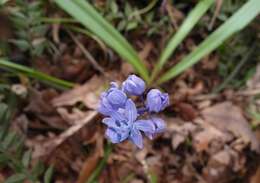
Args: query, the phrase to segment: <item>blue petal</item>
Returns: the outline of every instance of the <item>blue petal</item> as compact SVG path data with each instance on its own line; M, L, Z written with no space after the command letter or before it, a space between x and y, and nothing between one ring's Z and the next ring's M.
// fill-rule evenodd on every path
M100 104L99 105L98 110L101 114L105 115L109 115L109 114L113 109L111 105L110 105L108 101L105 97L101 96Z
M136 107L134 103L131 99L128 99L126 103L126 114L128 118L129 122L131 122L131 123L135 121L137 117L137 111Z
M128 129L120 129L122 130L118 131L120 135L120 142L121 142L128 138L130 134L130 130Z
M152 118L152 122L153 122L156 128L155 131L155 133L160 133L164 131L165 131L166 127L166 125L164 121L160 118Z
M166 93L164 93L162 98L163 98L162 102L163 108L162 106L163 109L167 107L169 104L169 95Z
M127 121L127 120L124 115L116 111L110 111L110 113L109 113L111 117L118 121Z
M116 128L120 127L120 124L116 122L117 121L113 118L104 118L102 121L102 123L106 124L108 127L112 128Z
M134 128L133 128L130 133L130 137L129 137L132 142L139 148L142 149L143 147L143 142L142 135L140 131Z
M134 127L137 129L147 133L154 133L155 131L155 127L152 121L150 120L139 120L135 122L134 123Z
M105 134L108 139L113 143L119 143L120 141L120 135L114 130L115 129L109 128L107 129Z

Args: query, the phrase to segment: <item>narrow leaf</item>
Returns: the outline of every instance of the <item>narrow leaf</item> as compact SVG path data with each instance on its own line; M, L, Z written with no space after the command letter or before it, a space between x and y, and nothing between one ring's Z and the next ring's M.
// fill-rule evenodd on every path
M15 141L16 137L16 133L12 132L9 132L2 143L3 148L5 149L12 148L10 147Z
M110 24L86 1L80 0L68 1L67 0L65 4L63 0L55 0L56 3L63 9L81 23L88 29L99 37L108 45L112 48L124 59L129 62L144 79L148 81L148 71L145 66L141 61L137 53L133 48L121 34Z
M50 166L47 170L44 175L44 183L51 183L52 176L53 174L53 170L54 170L53 166Z
M191 53L175 66L173 67L160 78L157 83L159 84L169 80L182 72L198 62L204 57L219 46L232 35L242 29L248 24L259 14L260 10L260 1L258 0L249 0L232 16L215 31L210 35Z
M22 174L16 174L8 178L5 182L6 183L19 183L23 182L26 178L26 175Z
M22 164L23 162L24 167L28 167L30 163L31 159L32 152L30 151L32 150L29 150L25 152L22 159Z
M176 34L174 34L170 40L161 54L161 55L157 64L152 74L152 79L155 77L162 68L169 58L173 53L177 47L183 40L191 31L196 24L197 24L200 19L206 12L211 6L215 1L213 0L201 0L196 6L189 14L179 29Z
M66 89L71 88L75 85L73 83L56 78L43 73L30 68L22 65L17 64L7 61L4 59L0 58L0 68L4 69L8 69L16 72L16 73L18 72L26 74L26 75L39 80L43 82L47 83L56 87L59 88Z

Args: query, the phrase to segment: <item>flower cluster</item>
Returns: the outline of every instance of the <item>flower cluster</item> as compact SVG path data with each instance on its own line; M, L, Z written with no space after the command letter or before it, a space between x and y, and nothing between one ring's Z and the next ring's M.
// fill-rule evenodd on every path
M152 140L155 134L159 133L164 131L166 126L163 120L154 116L154 114L159 112L169 105L169 97L167 93L163 93L157 89L151 89L145 97L145 90L146 86L144 81L140 78L135 75L131 75L122 83L122 87L120 87L114 82L112 82L110 88L106 91L101 94L100 101L99 112L107 117L103 119L103 123L108 127L106 131L106 137L113 143L119 143L127 139L131 140L137 147L142 148L143 146L143 140L142 133ZM136 96L137 106L131 98L132 96Z

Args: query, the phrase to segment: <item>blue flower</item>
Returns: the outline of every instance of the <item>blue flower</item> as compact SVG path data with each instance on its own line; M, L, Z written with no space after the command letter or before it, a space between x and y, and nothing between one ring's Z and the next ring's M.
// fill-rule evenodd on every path
M117 112L117 115L113 115L113 117L103 119L103 123L107 125L109 127L106 131L106 136L109 138L112 143L118 143L123 141L127 139L131 140L137 147L142 148L143 146L143 140L142 136L141 131L148 134L154 134L156 129L156 126L149 120L137 120L138 115L136 107L134 103L131 99L128 99L125 106L125 110L123 112L121 111Z
M145 82L140 78L134 75L130 75L123 83L121 89L117 84L113 82L111 83L111 87L106 91L102 93L100 99L99 112L106 116L102 121L107 127L105 134L108 139L113 143L119 143L125 140L130 140L139 148L143 148L143 134L151 139L158 133L165 131L166 126L163 120L159 118L153 117L153 113L161 111L169 104L169 97L167 93L163 93L156 89L152 89L147 93L145 104L143 99L144 95L145 87ZM142 99L141 100L137 100L138 104L138 110L136 107L135 103L129 98L132 94ZM141 119L142 116L147 116L149 119Z
M100 102L98 110L101 114L105 115L110 116L112 112L116 111L120 108L124 108L126 103L127 97L125 93L119 89L116 83L111 83L111 86L109 90L105 92L102 93L100 98Z
M146 102L146 106L149 112L159 112L166 108L169 104L169 97L167 93L163 93L159 90L157 89L153 89L148 92Z
M131 75L123 82L122 86L122 90L128 94L131 95L138 96L142 95L145 90L145 82L140 78L135 75Z

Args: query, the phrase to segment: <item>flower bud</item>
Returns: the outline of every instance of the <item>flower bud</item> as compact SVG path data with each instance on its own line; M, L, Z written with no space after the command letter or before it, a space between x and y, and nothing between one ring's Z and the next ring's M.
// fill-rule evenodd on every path
M118 89L115 85L112 85L110 89L107 91L102 93L101 96L100 101L99 112L105 115L110 115L111 111L114 111L120 108L123 108L125 105L127 98L126 94L122 91Z
M169 104L169 97L167 93L163 93L159 90L157 89L153 89L148 92L146 102L146 108L147 108L149 112L159 112L166 108Z
M123 82L122 87L123 91L130 95L134 95L137 96L142 95L145 90L145 82L140 78L135 75L131 75Z

